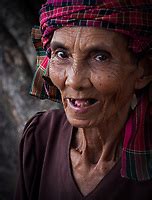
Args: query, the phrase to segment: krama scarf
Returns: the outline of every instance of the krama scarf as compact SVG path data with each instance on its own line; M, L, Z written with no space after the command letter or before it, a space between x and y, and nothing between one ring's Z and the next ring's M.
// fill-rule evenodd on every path
M38 27L33 28L32 33L33 40L37 53L37 67L30 93L35 96L39 97L42 99L49 98L55 101L61 101L60 93L56 87L50 82L48 85L47 75L47 71L48 63L51 52L49 45L54 32L57 29L66 26L70 27L77 26L84 26L99 27L124 34L129 37L129 49L139 56L143 54L152 46L152 0L74 0L48 0L46 4L43 5L40 11L40 28ZM122 152L122 162L121 175L124 177L139 181L144 181L152 178L152 106L149 97L149 92L146 88L138 97L138 103L134 111L131 111L129 118L125 125L124 134L124 142Z

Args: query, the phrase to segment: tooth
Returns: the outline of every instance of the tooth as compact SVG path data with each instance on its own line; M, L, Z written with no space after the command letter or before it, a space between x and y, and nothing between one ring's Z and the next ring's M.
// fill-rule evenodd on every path
M84 107L89 105L89 100L75 100L75 105L78 107Z
M88 99L87 101L85 101L84 105L87 106L90 104Z
M72 103L74 106L81 107L86 107L95 103L97 101L93 99L71 99L73 98L69 99Z

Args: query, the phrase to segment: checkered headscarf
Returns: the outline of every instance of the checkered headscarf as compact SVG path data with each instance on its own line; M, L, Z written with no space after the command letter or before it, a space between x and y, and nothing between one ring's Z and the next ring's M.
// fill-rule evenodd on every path
M48 80L42 78L42 76L47 76L48 61L50 56L51 50L49 46L53 34L56 29L66 26L70 27L77 26L83 26L100 27L127 35L129 39L129 48L136 54L141 54L152 47L152 0L78 0L48 0L42 7L40 11L40 28L38 27L33 28L32 33L33 40L37 53L37 67L30 93L42 99L49 98L52 100L59 101L61 100L60 94L57 88L53 85L51 83L47 84ZM122 176L137 180L146 180L152 178L152 125L152 106L148 99L147 91L145 94L140 97L137 107L133 113L131 113L130 117L125 127L125 136L122 154L122 167L121 172ZM46 91L46 87L49 91L49 95Z
M40 23L42 30L42 41L45 49L48 50L49 46L49 43L54 31L55 30L64 26L82 26L101 27L110 30L122 33L130 36L130 42L129 47L136 53L142 52L150 46L152 41L152 13L151 0L134 0L130 1L124 0L125 1L117 0L55 0L49 0L42 8L40 12Z
M45 91L44 84L44 80L42 79L42 75L46 75L47 71L47 65L51 50L49 46L52 37L55 30L62 27L67 26L81 26L102 27L106 29L122 33L129 36L129 48L131 48L134 53L142 53L152 46L152 0L86 0L48 0L42 7L40 11L40 29L37 27L33 28L32 35L34 44L37 51L37 70L35 75L30 93L43 99L48 97ZM60 101L60 96L58 91L55 87L51 87L50 91L52 100Z

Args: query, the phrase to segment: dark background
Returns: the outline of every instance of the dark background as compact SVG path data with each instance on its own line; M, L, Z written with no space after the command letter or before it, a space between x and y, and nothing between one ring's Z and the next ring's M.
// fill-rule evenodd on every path
M13 197L16 185L18 173L18 148L22 133L23 128L27 120L34 114L39 111L45 110L49 108L58 108L58 105L47 100L40 100L28 94L34 71L36 59L35 51L30 37L31 29L34 24L38 24L38 11L41 4L45 2L42 0L0 0L0 200L8 200L13 199Z

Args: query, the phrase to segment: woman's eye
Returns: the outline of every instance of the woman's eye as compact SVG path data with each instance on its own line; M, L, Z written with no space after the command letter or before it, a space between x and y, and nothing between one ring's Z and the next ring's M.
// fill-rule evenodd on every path
M103 53L99 54L94 57L96 61L98 61L102 62L108 59L109 59L109 54L107 53Z
M67 58L68 56L66 52L62 51L58 51L56 52L55 53L55 54L58 58L63 59Z

